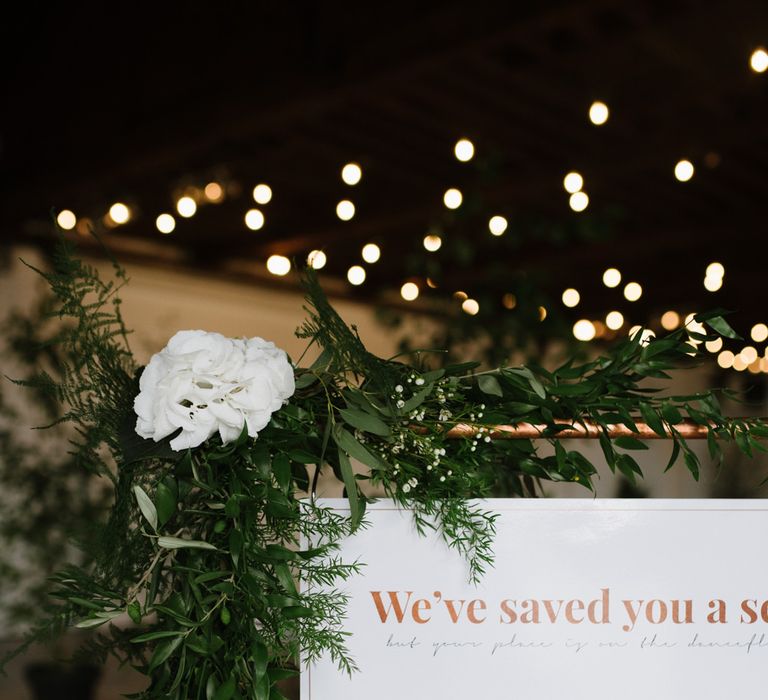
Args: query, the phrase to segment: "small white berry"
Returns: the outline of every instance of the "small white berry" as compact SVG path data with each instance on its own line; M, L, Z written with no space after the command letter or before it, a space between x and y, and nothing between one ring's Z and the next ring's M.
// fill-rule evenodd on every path
M415 384L419 386L423 385L425 382L426 381L422 378L420 377L415 380Z

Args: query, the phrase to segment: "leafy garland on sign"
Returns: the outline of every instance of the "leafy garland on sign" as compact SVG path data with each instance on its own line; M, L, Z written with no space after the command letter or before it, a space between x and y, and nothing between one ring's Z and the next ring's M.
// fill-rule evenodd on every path
M574 481L591 490L596 468L581 452L568 450L556 439L558 431L589 419L604 429L600 442L609 466L633 480L642 473L630 452L646 446L632 437L608 438L608 424L622 424L634 431L640 418L672 442L669 468L681 457L696 479L699 460L675 427L686 418L708 427L710 454L719 457L722 442L734 441L745 454L764 449L756 438L768 436L760 422L723 417L714 392L669 397L641 385L646 378L668 379L667 371L687 362L697 350L689 342L736 336L718 312L697 317L710 331L679 330L664 338L641 342L640 334L613 347L608 354L585 364L568 363L551 372L534 365L476 373L477 362L430 370L415 353L413 366L373 356L330 305L312 271L306 273L307 320L297 333L322 350L312 367L295 369L295 393L253 440L246 431L226 445L217 436L190 450L172 451L168 439L156 442L138 437L133 406L141 375L129 349L118 294L126 274L115 264L116 282L105 282L62 241L45 277L58 302L64 357L77 358L64 365L60 381L43 373L30 383L62 402L80 437L71 448L79 465L110 480L115 500L88 567L69 567L54 577L56 602L31 638L37 639L72 626L97 630L83 652L102 661L110 653L138 668L150 681L140 698L281 699L278 682L298 673L299 659L308 662L328 653L343 671L354 672L343 629L346 598L335 586L359 571L359 564L340 561L337 544L364 523L364 481L411 510L420 531L438 527L446 543L466 557L470 579L477 581L492 562L494 516L469 500L493 494L536 495L539 480ZM348 519L305 496L314 493L318 473L329 466L344 485L352 514ZM527 421L547 425L542 436L554 445L554 455L542 456L531 440L491 440L489 425ZM471 439L449 439L448 428L466 422L478 428ZM362 462L366 471L355 473L351 460Z

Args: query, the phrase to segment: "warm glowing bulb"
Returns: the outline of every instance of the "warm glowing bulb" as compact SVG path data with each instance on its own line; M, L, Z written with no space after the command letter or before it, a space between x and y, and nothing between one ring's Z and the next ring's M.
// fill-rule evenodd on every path
M720 367L724 369L728 369L732 367L734 362L735 357L734 353L728 350L724 350L718 355L717 362Z
M312 250L307 257L307 264L314 269L321 269L325 266L327 261L327 257L325 253L321 250Z
M109 210L109 218L116 224L125 224L130 218L130 210L126 205L120 202L117 202L112 205Z
M568 193L573 194L580 191L583 187L584 181L582 175L577 172L574 171L567 173L563 180L563 184L564 188Z
M606 325L609 329L613 330L617 330L621 328L624 323L624 318L620 311L610 311L606 316Z
M455 145L454 149L455 157L462 162L467 162L473 158L475 150L473 143L469 140L465 138L461 138Z
M156 227L158 231L164 234L168 234L172 232L175 228L176 224L174 217L172 215L165 213L159 215L156 219Z
M197 205L194 199L189 196L182 196L177 202L176 207L179 214L180 215L185 218L190 218L197 212Z
M734 357L732 365L733 369L740 372L745 370L747 367L747 363L743 359L740 354L739 354Z
M278 276L284 276L290 271L291 267L290 261L287 257L280 255L271 255L268 259L266 265L269 272Z
M60 212L57 217L57 223L60 228L64 230L72 230L77 225L77 219L74 213L70 210L65 209Z
M247 227L251 230L258 230L262 228L265 222L264 214L258 209L249 209L244 218Z
M262 183L254 187L252 195L255 202L264 205L270 202L272 198L272 190L269 185Z
M590 320L582 319L576 322L573 327L573 334L576 339L582 341L590 341L595 337L596 331L594 324Z
M694 171L694 166L690 161L683 159L678 162L675 166L674 172L676 179L682 182L688 181L693 177Z
M542 323L546 318L548 313L546 307L542 306L539 306L538 309L539 317L539 319Z
M609 114L609 110L607 105L600 101L594 101L590 107L589 112L589 118L592 123L596 125L603 125L608 120Z
M610 288L616 288L620 283L622 278L621 274L619 270L615 268L610 268L604 271L602 279L604 285Z
M705 273L705 277L720 278L724 277L725 271L724 266L719 262L711 262L707 267Z
M466 300L468 297L467 293L461 290L458 290L453 293L453 298L457 300L462 301Z
M633 340L639 336L639 343L642 345L648 345L653 338L655 338L655 333L651 330L638 325L634 325L629 332L629 337Z
M642 293L642 288L640 284L636 282L630 282L625 286L624 291L624 296L628 301L632 302L637 301L641 297Z
M514 309L517 305L517 299L515 294L509 293L505 293L502 298L502 304L506 309L510 310Z
M575 307L579 303L580 299L580 294L576 289L570 288L564 291L562 295L562 301L565 306L571 308Z
M362 177L362 170L359 164L353 162L345 164L341 171L341 177L344 183L348 185L353 186L359 183Z
M676 311L670 310L664 313L661 318L661 324L664 329L668 331L672 331L679 327L681 319L679 314Z
M752 327L750 335L755 342L760 343L768 339L768 326L762 323L758 323Z
M205 186L204 190L204 194L207 199L211 202L216 203L222 200L224 196L224 192L222 186L217 182L210 182Z
M357 286L362 284L365 280L366 276L366 272L364 268L358 265L354 265L348 269L347 274L347 278L349 282L353 285Z
M351 220L354 216L355 212L355 206L351 201L347 200L342 200L337 204L336 209L336 213L339 219L343 221L347 221Z
M362 257L365 262L372 263L376 263L380 258L381 252L379 246L373 243L369 243L364 246L362 250Z
M747 366L756 361L758 357L758 352L753 346L748 346L743 348L739 355Z
M722 287L723 281L723 277L715 277L707 276L704 280L704 286L707 291L712 292L716 292Z
M581 212L585 210L589 203L589 198L587 194L581 190L570 195L569 201L569 205L572 210L576 212Z
M442 240L440 236L431 234L424 237L423 241L423 245L426 250L430 252L435 252L440 249L442 244Z
M475 300L471 298L466 298L462 303L462 310L466 313L470 315L476 315L479 311L479 303Z
M762 48L758 48L750 55L750 66L753 71L758 73L762 73L768 70L768 52Z
M456 209L462 204L463 198L462 194L457 188L450 188L444 192L443 199L445 206L450 209Z
M419 295L419 288L414 282L408 282L402 285L400 292L402 298L407 301L412 301L416 299Z
M717 338L717 339L710 341L705 342L705 347L708 352L715 353L719 352L722 348L723 344L723 338Z
M508 226L508 222L506 218L499 215L497 215L490 218L489 223L489 229L491 233L495 236L500 236L506 231Z

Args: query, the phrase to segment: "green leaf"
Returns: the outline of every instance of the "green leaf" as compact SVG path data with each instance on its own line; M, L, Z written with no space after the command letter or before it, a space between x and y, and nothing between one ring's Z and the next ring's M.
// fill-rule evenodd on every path
M667 437L667 433L663 423L654 409L646 403L641 402L639 405L640 412L646 422L652 430L662 437Z
M255 640L251 646L251 656L254 680L259 681L267 674L269 655L268 650L265 644L259 640Z
M144 517L151 526L153 530L157 531L158 519L158 515L154 504L144 490L138 485L134 485L133 490L140 510Z
M390 435L391 431L388 425L380 419L359 409L348 408L346 409L340 409L339 413L346 423L362 431L385 437Z
M670 458L666 467L664 470L665 473L670 470L677 460L679 456L680 450L680 446L676 438L673 443L673 446Z
M357 485L348 455L343 449L339 448L338 452L339 460L339 464L350 508L350 514L352 529L356 529L362 519L363 511L361 507L360 502Z
M158 631L150 632L131 638L130 643L142 643L159 639L178 637L186 633L180 630L168 630L166 631Z
M665 402L661 408L662 415L667 422L673 425L679 424L683 419L682 415L678 409L672 404Z
M426 385L424 388L417 392L409 399L405 402L403 407L399 409L401 414L407 413L420 406L429 395L432 390L432 385Z
M213 697L213 700L229 700L233 697L236 686L234 675L230 675L228 679L217 689Z
M690 472L695 480L698 481L700 472L699 467L699 462L698 458L694 453L689 450L685 450L684 459L687 467Z
M727 322L722 316L715 316L711 318L706 318L700 319L697 315L696 320L702 320L707 325L720 335L727 338L736 339L740 339L740 337Z
M615 446L625 449L632 450L645 450L649 449L647 444L633 437L627 436L620 436L613 440Z
M477 378L479 389L486 394L501 397L503 398L503 392L500 384L497 378L492 375L479 375Z
M275 575L282 586L290 595L297 595L298 593L296 586L295 581L287 564L281 563L274 566Z
M275 456L272 462L272 467L275 478L281 490L287 494L290 490L292 479L291 460L286 454L282 453Z
M228 542L230 554L235 567L237 568L243 546L243 536L239 529L234 528L229 531Z
M131 620L137 625L141 623L142 618L140 605L135 601L126 606L126 612Z
M350 457L355 459L375 470L388 470L389 466L379 458L372 454L347 431L342 427L337 425L334 430L334 438L338 446L347 453Z
M182 640L182 636L177 636L176 638L170 639L160 643L155 649L149 664L149 671L151 672L163 664L168 660L178 647Z
M190 540L174 537L162 536L158 538L157 543L161 548L169 549L190 548L194 548L216 550L216 547L206 542L197 540Z
M155 493L155 498L157 505L157 516L159 525L162 526L172 517L176 510L177 500L176 496L170 487L161 481L157 486Z

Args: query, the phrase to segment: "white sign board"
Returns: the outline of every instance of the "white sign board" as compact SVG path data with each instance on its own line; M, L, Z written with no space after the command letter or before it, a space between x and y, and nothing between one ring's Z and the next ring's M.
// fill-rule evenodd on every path
M353 634L348 645L361 670L349 678L326 659L302 672L302 700L392 700L488 698L621 700L714 700L763 696L768 670L768 502L752 500L507 500L485 501L487 509L500 513L495 548L496 563L477 588L468 583L466 563L436 537L420 538L408 515L386 500L368 507L370 527L345 541L342 558L366 563L362 573L343 586L351 596L346 629ZM346 500L324 502L332 507L346 511Z

